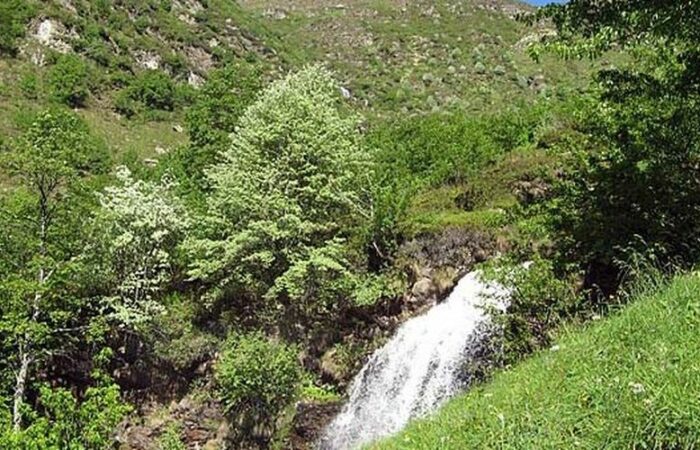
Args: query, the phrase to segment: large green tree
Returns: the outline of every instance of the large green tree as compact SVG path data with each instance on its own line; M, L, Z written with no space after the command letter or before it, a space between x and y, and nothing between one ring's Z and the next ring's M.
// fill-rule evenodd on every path
M620 1L598 0L571 0L565 4L546 6L529 18L533 20L549 20L555 26L557 33L545 35L541 44L566 56L588 57L596 56L617 46L632 47L642 44L657 45L662 40L680 48L697 48L700 37L700 29L697 25L697 19L700 15L700 5L695 0L624 0Z
M535 50L552 50L567 57L594 57L609 49L627 49L633 58L631 63L601 71L597 76L596 101L580 125L585 138L581 143L584 150L579 164L569 171L560 187L562 195L556 200L555 222L566 260L582 263L587 271L589 285L599 285L606 293L615 288L621 271L628 265L631 255L652 252L653 257L662 262L691 263L700 257L700 99L700 4L694 0L665 1L642 0L628 1L573 0L565 5L550 6L537 13L537 18L550 20L556 27L557 33L545 37Z
M41 112L19 141L2 155L3 166L13 186L0 197L0 212L3 234L0 238L0 250L4 256L0 268L0 294L4 298L0 308L0 332L7 357L5 361L15 375L12 388L13 410L13 426L17 431L21 427L28 384L34 372L46 361L68 348L68 336L85 331L88 326L83 320L94 307L87 299L89 294L80 280L87 272L81 263L82 237L85 229L83 220L91 206L84 188L89 177L106 169L106 152L88 132L86 125L74 114L60 110Z
M370 160L361 143L357 118L342 112L338 87L328 71L318 66L312 66L272 84L245 112L229 148L220 155L221 161L207 172L213 192L209 198L209 215L204 237L190 241L187 246L194 258L190 273L192 277L210 283L216 296L241 301L250 308L252 317L270 313L275 318L286 317L281 323L291 334L295 328L313 322L312 318L333 309L347 287L349 278L348 241L354 227L364 222L369 214L365 198L371 167Z

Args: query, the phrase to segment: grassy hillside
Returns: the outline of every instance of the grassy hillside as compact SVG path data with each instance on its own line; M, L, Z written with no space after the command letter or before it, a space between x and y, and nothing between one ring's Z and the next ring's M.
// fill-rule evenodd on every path
M567 329L556 346L497 376L488 384L450 402L434 416L414 423L393 439L376 445L376 449L620 449L625 448L684 449L695 448L700 440L700 353L700 276L692 275L677 278L656 293L642 295L620 313L582 329Z
M503 0L436 1L368 0L341 2L327 0L283 1L242 0L243 9L257 13L257 19L279 34L283 42L294 43L307 60L322 60L336 71L356 103L367 110L388 116L401 114L459 109L477 113L492 111L543 95L550 95L586 85L591 66L589 62L563 61L548 57L540 63L533 62L526 53L526 46L542 31L529 28L515 20L518 14L532 9L519 1Z
M211 71L229 64L246 64L260 66L267 79L275 79L295 65L294 49L286 46L269 30L233 1L150 1L91 2L80 0L53 1L13 0L22 13L4 12L20 31L12 40L11 50L0 52L0 140L17 136L31 119L34 113L54 104L69 104L85 119L92 130L106 141L113 153L119 157L130 154L143 159L154 158L188 141L182 130L185 111L192 103L200 86L207 80ZM159 95L161 104L145 105L127 97L128 93L140 88L145 91L138 95ZM60 89L82 90L84 98L79 101L55 98ZM59 69L61 61L73 55L77 56L76 69L67 72ZM169 83L145 85L144 77L152 72L162 75Z

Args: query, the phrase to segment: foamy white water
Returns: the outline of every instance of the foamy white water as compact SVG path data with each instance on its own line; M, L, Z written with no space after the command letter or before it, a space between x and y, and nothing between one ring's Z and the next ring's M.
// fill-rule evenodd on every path
M350 389L349 400L340 413L327 428L319 444L320 448L330 450L349 450L358 448L379 438L388 436L402 429L409 420L423 415L435 409L465 386L466 381L462 370L469 359L477 351L480 333L488 327L489 319L483 307L487 301L497 306L505 304L506 291L499 287L482 283L478 272L472 272L463 277L446 300L430 309L427 313L409 320L400 327L393 338L384 346L375 352L354 379Z

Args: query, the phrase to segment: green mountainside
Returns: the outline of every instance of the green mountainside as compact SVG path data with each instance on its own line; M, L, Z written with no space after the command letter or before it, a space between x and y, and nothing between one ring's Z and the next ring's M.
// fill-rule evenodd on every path
M0 1L0 301L0 448L11 450L57 450L312 449L347 397L350 384L372 353L390 339L401 324L445 299L464 275L476 269L509 291L508 308L491 311L494 327L474 365L461 372L475 388L391 439L376 444L378 448L696 448L698 437L697 295L700 252L700 61L697 0L614 2L579 0L537 9L514 0L4 0ZM646 279L657 287L630 297L626 291Z
M587 84L589 63L564 62L549 58L537 65L526 54L526 47L539 33L516 22L513 17L529 8L516 2L447 1L429 2L358 1L347 5L321 1L291 3L214 1L140 1L94 2L68 0L62 1L28 2L21 35L15 40L17 58L0 57L0 133L13 137L33 113L55 99L48 92L53 68L63 54L76 54L85 65L85 98L78 111L109 144L116 155L131 152L148 159L157 156L155 148L170 149L187 139L172 128L183 123L183 112L211 70L233 63L261 66L266 80L276 79L290 70L318 61L333 69L352 105L372 115L389 116L456 110L478 113L492 112L546 95L555 95ZM129 105L122 93L145 72L161 71L173 81L173 101L147 114L137 114L140 105Z

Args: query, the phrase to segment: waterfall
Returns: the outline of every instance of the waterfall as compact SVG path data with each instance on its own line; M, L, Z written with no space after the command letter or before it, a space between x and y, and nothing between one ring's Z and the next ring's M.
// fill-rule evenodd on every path
M347 450L359 448L375 440L392 434L403 428L409 420L423 415L435 409L469 383L470 379L468 365L484 353L485 337L490 329L488 317L483 308L486 301L497 307L503 306L506 295L505 289L481 282L479 272L472 272L463 277L446 300L438 304L422 315L411 319L402 325L391 340L372 355L353 381L349 393L349 400L342 410L326 429L319 443L320 448L326 450Z

